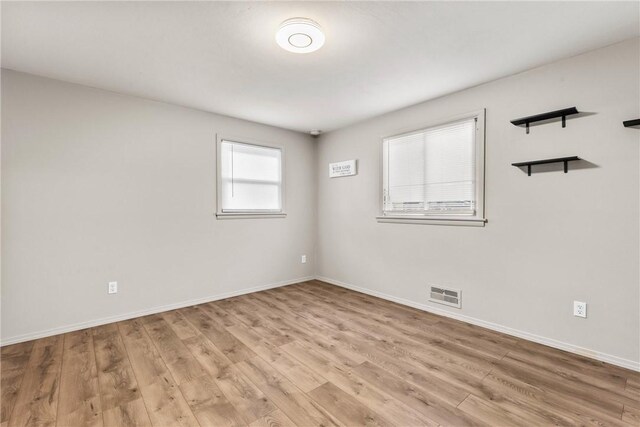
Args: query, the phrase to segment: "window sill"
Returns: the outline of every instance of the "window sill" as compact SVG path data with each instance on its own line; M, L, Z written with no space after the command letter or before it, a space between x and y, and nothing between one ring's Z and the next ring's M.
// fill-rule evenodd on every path
M282 218L286 218L286 213L281 212L275 213L266 213L216 213L216 218L219 219L261 219Z
M377 216L376 218L378 223L395 223L410 224L433 225L465 226L484 227L487 220L483 218L453 218L449 217L445 218L429 217L392 216Z

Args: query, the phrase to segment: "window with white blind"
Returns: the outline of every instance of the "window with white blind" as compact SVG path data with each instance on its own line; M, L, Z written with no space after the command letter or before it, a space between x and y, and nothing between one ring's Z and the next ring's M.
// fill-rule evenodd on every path
M397 217L419 219L431 219L484 221L483 205L484 145L484 112L482 111L435 126L383 139L383 217Z
M218 216L231 215L258 215L283 214L282 149L236 141L219 139L218 147Z

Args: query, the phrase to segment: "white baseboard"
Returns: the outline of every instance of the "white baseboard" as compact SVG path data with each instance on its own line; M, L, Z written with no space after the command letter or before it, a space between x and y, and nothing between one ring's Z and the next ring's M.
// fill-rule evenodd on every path
M640 362L634 361L567 343L544 337L498 324L441 309L390 295L380 292L371 290L325 277L319 276L315 279L331 284L359 292L377 297L428 312L451 318L530 341L573 353L636 371L640 371Z
M46 337L70 332L134 318L163 312L223 299L289 285L314 279L313 275L300 278L263 285L206 297L184 301L177 303L170 304L118 315L106 317L36 332L5 338L0 341L0 346L4 346Z
M300 278L253 287L231 292L155 307L148 309L88 321L2 339L0 342L0 346L4 346L74 331L172 310L237 296L289 285L315 279L348 289L377 297L428 312L462 321L468 323L555 348L591 358L636 371L640 371L640 363L597 351L588 349L494 323L430 306L376 291L349 284L322 276L313 277L309 276Z

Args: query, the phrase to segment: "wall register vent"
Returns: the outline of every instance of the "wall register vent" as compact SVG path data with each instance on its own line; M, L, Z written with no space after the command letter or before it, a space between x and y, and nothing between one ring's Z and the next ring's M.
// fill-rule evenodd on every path
M432 285L430 288L430 294L429 301L450 306L458 308L461 308L461 291L456 289L446 288L440 286L436 286Z

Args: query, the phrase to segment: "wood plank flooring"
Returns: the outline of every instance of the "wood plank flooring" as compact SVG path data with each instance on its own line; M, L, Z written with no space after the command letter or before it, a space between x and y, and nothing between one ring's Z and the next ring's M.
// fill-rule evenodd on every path
M4 347L1 351L1 400L0 427L29 426L162 426L397 426L627 425L640 426L640 373L634 372L320 282L312 281Z

